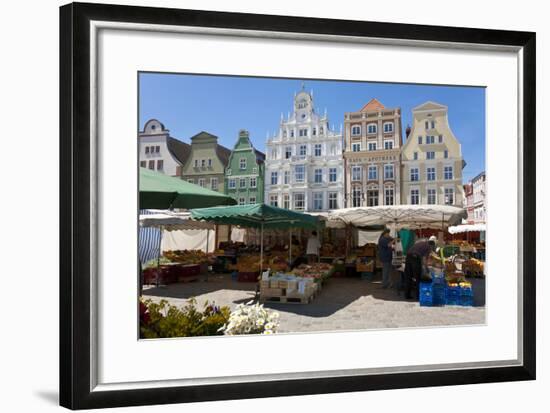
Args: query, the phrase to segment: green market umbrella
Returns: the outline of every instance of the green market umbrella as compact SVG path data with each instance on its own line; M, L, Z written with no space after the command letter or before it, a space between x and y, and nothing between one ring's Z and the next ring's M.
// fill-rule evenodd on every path
M202 220L215 222L219 224L237 225L247 227L260 228L261 236L260 253L260 268L262 268L263 258L263 228L270 229L297 228L304 228L317 229L322 226L322 221L318 217L303 213L271 206L264 204L251 204L249 205L227 206L193 209L191 213L192 218L196 220Z
M237 203L233 198L218 192L207 189L197 185L144 168L140 167L140 173L139 188L140 192L139 205L139 209L162 209L181 208L186 209L208 207L219 205L233 205Z

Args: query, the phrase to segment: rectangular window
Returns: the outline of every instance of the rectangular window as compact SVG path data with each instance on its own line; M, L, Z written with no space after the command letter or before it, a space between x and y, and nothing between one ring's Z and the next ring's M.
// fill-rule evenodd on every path
M421 145L422 143L422 136L418 136L418 144Z
M307 146L305 145L300 145L299 152L300 156L306 156L307 152Z
M305 166L303 165L296 165L295 168L295 182L300 183L304 182L305 176Z
M321 155L322 149L321 144L315 144L314 151L316 157L320 157Z
M276 149L272 149L271 154L271 159L277 159L277 151Z
M439 135L438 137L438 141L439 143L443 143L443 135Z
M413 158L414 160L418 160L418 152L414 152L413 154Z
M293 137L295 136L295 134L294 130L291 130L290 132L290 136Z
M410 171L410 181L418 181L419 179L419 172L418 168L411 168Z
M277 185L278 183L278 173L276 171L272 171L274 172L271 172L271 185Z
M444 150L444 158L447 159L448 157L448 150Z
M419 190L417 189L411 189L410 193L411 199L411 204L416 205L420 203L419 196Z
M148 164L148 168L151 170L154 170L155 165L155 161L154 160L150 160Z
M384 124L384 131L385 133L389 133L393 132L393 123L391 122L389 122Z
M255 204L256 202L256 197L250 197L249 200L249 204Z
M362 167L360 166L352 166L352 181L361 181L362 169Z
M239 187L242 188L246 188L247 178L240 178L239 183Z
M394 190L392 187L388 187L384 189L385 201L385 205L394 205Z
M323 193L321 192L317 192L313 194L313 209L316 210L322 210L323 208Z
M219 190L218 189L218 178L211 178L211 189L215 191Z
M368 150L371 151L375 151L376 149L376 142L369 142L368 145Z
M361 150L361 143L359 142L355 142L357 143L352 143L352 151L355 152L360 152Z
M368 179L371 180L377 180L377 166L372 165L368 167Z
M284 171L284 184L287 185L290 183L290 171Z
M305 194L303 193L295 193L294 196L294 209L297 210L304 210L305 208Z
M361 206L362 193L360 187L354 187L352 191L352 205L353 207L357 207Z
M329 182L336 182L337 178L337 168L329 168Z
M434 129L435 127L435 122L433 119L431 122L431 128Z
M354 125L353 127L352 125L351 132L352 136L360 136L361 132L361 126L359 125Z
M285 159L287 159L291 158L292 154L292 147L289 146L285 148Z
M388 140L384 141L384 147L386 150L390 150L393 149L393 141L391 140Z
M241 158L239 162L239 166L241 170L246 170L246 158Z
M444 179L447 180L452 180L453 178L453 167L451 166L445 166L444 169Z
M236 187L236 180L232 178L233 179L229 179L228 183L228 187L231 189L235 189Z
M270 195L270 205L276 207L278 207L278 196L276 195Z
M201 161L201 167L204 167L202 168L206 167L206 161L207 160L203 159Z
M312 135L315 136L316 136L317 129L315 128L317 127L313 127L312 131Z
M378 190L368 190L367 193L367 206L378 206L378 199L379 195Z
M427 135L429 136L426 136L426 144L434 144L435 142L435 136L431 135Z
M435 152L431 151L427 151L429 152L426 152L426 159L431 160L435 159Z
M246 199L243 197L239 197L238 204L241 205L245 205L246 203Z
M288 209L290 209L290 198L289 194L284 194L283 197L283 208Z
M336 155L336 148L337 150L336 144L332 144L330 147L330 155Z
M256 188L257 186L257 178L255 177L251 177L250 180L250 188Z
M436 204L436 189L428 189L427 192L427 203L432 205Z
M155 153L160 153L160 146L155 146Z
M198 159L195 159L194 162L194 167L197 168L199 167L199 163Z
M436 171L435 167L428 167L427 170L427 180L430 181L435 181L436 177Z
M208 159L208 167L212 167L212 159Z
M140 166L144 168L146 167L147 163L146 161L140 161Z
M367 127L367 133L370 134L375 134L377 130L377 128L376 124L369 124Z
M150 148L151 147L147 146L145 148L145 154L149 154L150 150Z
M391 164L387 164L389 165L384 165L384 179L394 179L394 166Z
M157 160L157 170L162 171L163 169L163 160Z
M331 209L338 209L337 195L339 195L335 192L329 192L328 195L328 204L329 204L328 208Z
M429 121L425 121L425 129L428 130L429 128Z
M452 188L445 188L444 192L445 194L445 204L448 205L453 205L454 203L454 189Z
M204 178L200 178L198 181L199 186L203 187L203 189L206 185L206 180Z
M315 169L314 172L314 182L317 183L322 183L322 169Z
M307 137L308 135L308 129L300 129L299 132L299 136Z

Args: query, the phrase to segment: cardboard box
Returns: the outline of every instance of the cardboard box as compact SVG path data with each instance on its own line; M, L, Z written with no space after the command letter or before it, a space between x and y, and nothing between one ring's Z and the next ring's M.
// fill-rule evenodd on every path
M281 281L272 279L270 280L269 281L269 287L272 288L279 288L279 282Z
M284 290L279 288L266 288L260 290L260 295L266 297L280 297L284 295Z

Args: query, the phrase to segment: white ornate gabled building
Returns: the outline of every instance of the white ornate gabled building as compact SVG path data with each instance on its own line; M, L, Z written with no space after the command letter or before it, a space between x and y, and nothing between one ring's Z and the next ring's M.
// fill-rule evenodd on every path
M294 110L285 120L282 114L278 132L266 141L265 191L265 203L284 208L301 211L326 211L343 207L343 194L344 188L342 146L342 134L335 132L330 128L326 110L324 116L319 115L314 108L313 93L307 93L302 85L302 90L294 96Z

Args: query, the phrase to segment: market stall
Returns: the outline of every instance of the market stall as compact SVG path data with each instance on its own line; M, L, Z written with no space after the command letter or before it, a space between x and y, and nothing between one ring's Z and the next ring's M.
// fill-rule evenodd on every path
M195 280L199 275L207 273L209 264L211 264L211 255L200 250L169 250L163 252L161 247L164 232L183 231L206 231L206 252L208 248L209 233L214 230L214 225L210 223L191 220L189 213L177 213L170 211L163 211L152 214L146 214L140 215L139 221L142 228L157 228L160 233L158 240L158 253L156 261L156 265L145 265L143 272L143 284L150 284L155 283L156 285Z
M207 221L222 224L237 225L241 227L260 229L260 247L259 256L252 253L247 254L239 252L236 267L239 281L257 281L261 272L263 273L260 285L260 297L273 299L276 295L282 300L286 300L288 292L295 291L287 288L271 287L271 285L278 285L278 279L269 277L282 277L283 271L273 271L278 264L283 264L280 255L274 255L271 250L265 252L264 245L264 231L270 229L321 229L323 225L319 218L308 214L292 211L263 204L252 204L254 205L192 209L191 214L194 219ZM296 292L303 297L311 292L310 288L300 287ZM289 238L289 248L292 248L291 236ZM305 286L310 282L304 281L301 285Z

